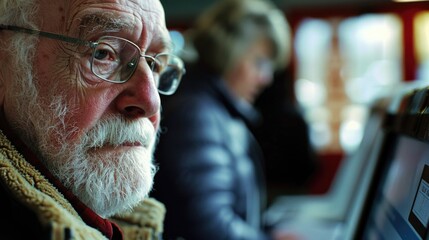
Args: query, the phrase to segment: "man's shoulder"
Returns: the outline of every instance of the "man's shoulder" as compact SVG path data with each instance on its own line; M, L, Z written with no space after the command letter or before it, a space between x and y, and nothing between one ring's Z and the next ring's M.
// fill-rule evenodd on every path
M50 239L54 236L55 239L87 239L86 236L91 236L90 239L106 239L99 231L87 226L76 213L69 203L58 190L31 165L26 161L23 157L13 146L4 135L0 131L0 207L1 211L0 218L0 237L9 236L13 239Z
M160 239L163 231L163 224L166 211L165 206L160 202L152 198L148 198L143 201L130 212L115 216L110 219L121 227L125 239L138 239L138 236L150 236L149 239Z

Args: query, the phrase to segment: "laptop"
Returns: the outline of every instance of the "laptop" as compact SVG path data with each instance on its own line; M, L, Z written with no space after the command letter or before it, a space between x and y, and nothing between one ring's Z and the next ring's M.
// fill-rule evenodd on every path
M371 185L359 218L354 230L352 230L353 239L376 239L400 240L404 239L417 240L429 239L428 233L429 213L429 97L429 89L422 89L409 96L409 102L401 105L407 106L405 111L401 112L394 116L389 134L389 140L385 147L375 174L377 178Z
M290 196L280 197L267 212L266 221L275 226L275 230L297 236L297 239L327 239L373 239L357 234L363 232L364 220L369 216L368 212L375 194L375 186L382 181L387 157L397 146L397 133L392 130L398 131L403 127L409 132L415 130L415 125L423 120L410 117L402 117L410 115L410 111L419 112L423 106L429 103L422 103L427 93L426 89L420 90L407 91L390 98L385 98L379 101L372 107L370 116L365 129L364 138L358 152L346 159L337 174L330 191L326 195L316 196ZM373 238L377 239L391 239L389 238ZM412 110L410 106L415 106Z
M382 99L372 106L366 125L363 140L357 152L344 159L334 179L331 187L328 193L323 195L314 195L288 196L278 197L266 212L265 219L266 223L288 231L304 231L305 235L321 236L322 232L335 235L339 232L350 213L351 207L358 200L360 195L368 188L378 155L378 151L381 147L384 137L382 127L388 102L388 99ZM304 239L321 239L308 236ZM325 237L324 239L335 239L335 237ZM309 232L310 229L317 232Z
M382 99L372 106L366 125L363 139L358 151L344 160L333 181L333 183L328 193L323 195L286 196L278 198L271 206L266 213L265 218L267 224L275 227L276 231L280 231L292 235L296 235L298 239L304 239L309 240L313 239L322 240L338 239L345 240L344 235L345 223L352 219L354 208L358 209L363 203L377 165L379 153L385 140L385 135L383 130L383 126L386 116L386 110L389 99Z

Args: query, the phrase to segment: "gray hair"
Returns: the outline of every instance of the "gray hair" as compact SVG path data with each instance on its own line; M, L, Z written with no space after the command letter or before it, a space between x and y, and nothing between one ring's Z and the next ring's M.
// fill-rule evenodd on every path
M270 2L265 0L224 0L208 9L198 20L190 38L201 62L215 72L221 75L225 73L236 64L238 59L251 45L262 37L266 38L272 43L273 51L272 59L277 69L285 67L289 59L290 45L290 28L283 13Z
M7 25L12 25L31 28L37 28L34 20L37 10L38 4L33 0L2 0L0 3L0 24ZM13 53L12 56L16 56L22 59L27 58L33 54L28 54L31 49L34 49L34 41L35 37L25 36L21 34L14 34L8 46L4 46L8 51Z
M0 59L0 64L4 66L6 62L13 67L12 75L5 76L3 70L8 71L4 68L0 68L0 81L14 81L12 91L8 93L14 96L15 105L22 110L17 110L17 114L23 114L29 106L33 106L38 93L33 80L33 63L37 41L37 37L25 34L17 34L13 33L10 38L4 38L4 33L0 31L0 49L7 55L7 59L4 58ZM35 20L38 4L36 0L0 0L0 24L17 26L37 29L36 26ZM27 101L22 101L22 99L26 99ZM30 121L28 118L24 121Z
M37 5L35 0L2 0L0 3L0 24L9 25L14 25L22 27L35 28L34 16L36 15L38 3ZM10 42L4 42L5 46L2 46L3 49L10 53L10 55L15 57L15 66L27 66L31 67L29 60L33 60L35 41L36 37L28 36L21 34L14 34L10 40Z
M37 5L35 0L2 0L0 3L0 24L9 25L14 25L18 26L23 27L35 28L34 16L36 15L38 3ZM14 34L10 41L11 42L4 42L5 46L1 46L12 56L15 56L15 66L28 66L33 65L29 61L33 59L34 55L35 37L27 36L22 35L24 34Z
M14 24L28 27L33 25L33 18L35 14L37 5L34 0L2 0L0 3L0 24L6 24L10 25Z

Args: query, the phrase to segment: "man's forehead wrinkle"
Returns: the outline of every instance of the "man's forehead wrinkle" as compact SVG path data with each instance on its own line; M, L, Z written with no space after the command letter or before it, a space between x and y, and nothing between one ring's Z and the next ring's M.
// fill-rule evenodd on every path
M148 14L140 16L142 17L143 27L146 28L150 27L149 31L156 31L157 29L162 31L160 36L156 37L159 42L159 43L165 50L170 51L173 47L166 27L165 24L164 12L162 11L156 11L152 9L145 8L142 8L143 13L144 12Z
M80 20L79 29L80 35L85 34L89 34L94 32L103 31L111 32L114 31L119 31L122 29L128 29L132 27L131 23L111 13L106 12L104 13L96 13L83 16Z
M126 32L133 33L137 41L137 33L141 33L140 39L143 49L147 49L153 40L157 39L156 48L162 48L166 50L171 50L171 42L165 22L164 12L160 3L156 1L153 2L145 0L106 0L102 1L98 0L71 0L66 4L69 9L66 19L68 24L74 25L71 35L77 35L81 38L86 38L95 33L128 31Z

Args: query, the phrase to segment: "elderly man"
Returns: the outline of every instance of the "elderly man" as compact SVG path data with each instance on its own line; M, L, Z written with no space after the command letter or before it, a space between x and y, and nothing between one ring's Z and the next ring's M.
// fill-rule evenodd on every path
M0 128L0 239L155 239L161 235L164 209L162 204L146 198L152 186L154 170L152 159L159 123L160 100L159 93L172 94L177 87L184 70L182 61L170 53L171 47L169 35L165 23L163 9L159 0L102 0L98 1L80 0L1 0L0 7L0 100L1 105Z

